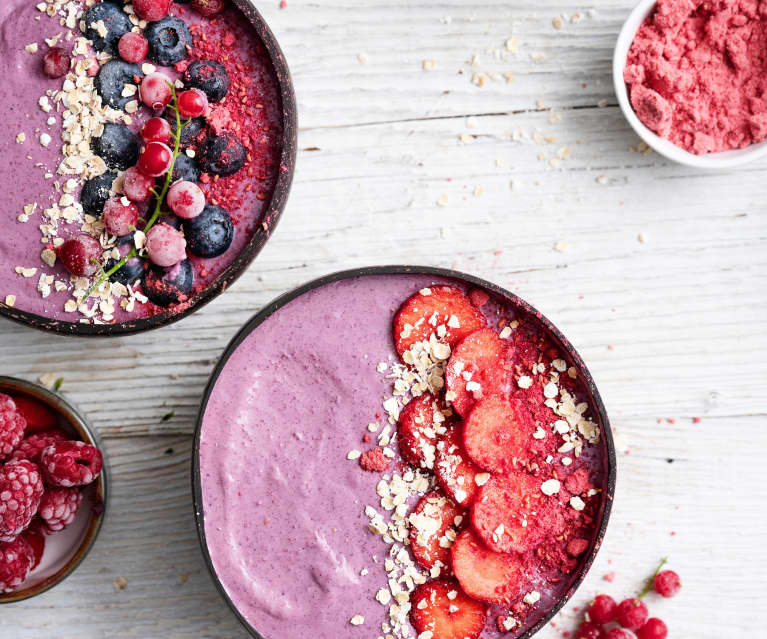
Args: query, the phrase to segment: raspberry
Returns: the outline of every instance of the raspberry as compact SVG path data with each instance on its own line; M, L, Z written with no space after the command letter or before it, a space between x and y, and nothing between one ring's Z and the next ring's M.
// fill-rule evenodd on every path
M668 632L666 624L661 620L657 618L651 618L636 632L638 639L666 639Z
M80 441L66 441L55 443L43 450L40 459L40 465L46 481L50 486L67 487L87 485L94 481L101 471L103 462L101 453L97 448Z
M604 639L606 633L600 625L587 621L579 627L574 636L574 639Z
M22 534L20 538L26 541L30 546L33 552L34 561L31 567L31 571L38 567L44 553L46 537L44 524L39 520L35 518L30 525Z
M34 560L34 553L29 544L23 539L19 538L9 542L0 543L0 593L6 593L14 591L24 582L32 567Z
M664 597L669 598L675 596L681 588L681 582L678 574L671 570L666 570L658 573L654 580L654 587L657 593Z
M12 455L12 459L23 459L38 464L40 460L40 455L45 448L58 441L66 441L67 437L59 429L32 434L24 438Z
M635 630L643 626L647 620L648 616L648 610L645 604L639 598L629 598L622 601L616 609L615 620L623 627L631 630Z
M637 639L636 634L630 630L623 628L614 628L607 633L605 639Z
M15 538L28 526L38 509L43 492L43 483L39 469L35 464L26 460L13 460L3 465L0 469L0 541L11 541Z
M39 517L43 519L49 532L57 532L62 530L73 521L83 499L82 494L78 488L53 488L46 491L42 498L38 512Z
M597 624L605 624L611 622L615 617L617 605L614 599L610 596L606 594L601 594L596 596L589 606L587 612L589 620Z
M65 50L60 47L53 47L44 54L42 61L43 72L50 78L58 78L66 75L70 68L71 62L71 57Z
M26 427L26 420L19 412L13 399L6 394L0 394L0 460L7 458L19 444L23 437L24 431Z

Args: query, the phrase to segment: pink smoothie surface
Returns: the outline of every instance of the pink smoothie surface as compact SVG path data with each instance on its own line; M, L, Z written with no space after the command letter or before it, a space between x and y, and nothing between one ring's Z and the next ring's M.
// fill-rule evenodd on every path
M333 282L297 297L256 327L231 354L217 380L205 408L200 435L199 464L206 543L215 573L241 616L267 639L379 637L389 610L374 599L378 590L387 586L384 562L391 547L369 529L365 506L379 507L376 486L382 474L363 472L357 462L347 459L347 452L376 445L362 443L367 423L380 421L382 400L391 393L392 381L377 371L378 362L398 362L392 339L392 316L402 302L423 287L445 282L466 289L460 282L424 275L370 275ZM495 629L495 618L504 611L495 606L483 638L516 637L543 617L570 588L579 570L567 574L541 565L533 571L528 590L537 590L542 597L517 631L501 635ZM586 446L574 467L587 468L596 487L605 489L606 450L603 438L598 445ZM538 318L501 305L492 297L482 309L491 320L502 316L544 331ZM366 619L361 627L349 623L356 614ZM397 472L392 463L385 476Z
M659 0L656 8L639 28L628 55L624 75L633 108L641 121L651 130L691 153L702 154L742 148L767 139L767 4L756 0Z

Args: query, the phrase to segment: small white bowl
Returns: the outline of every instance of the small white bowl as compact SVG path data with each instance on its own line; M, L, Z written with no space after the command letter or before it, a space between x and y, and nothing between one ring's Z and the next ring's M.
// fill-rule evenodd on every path
M767 155L767 140L742 149L698 155L690 153L666 139L659 137L639 120L630 102L626 85L623 78L628 52L640 26L655 7L657 0L641 0L628 17L618 37L613 59L613 77L617 98L624 115L635 132L655 151L665 157L678 163L698 168L709 169L723 169L735 167L760 158Z

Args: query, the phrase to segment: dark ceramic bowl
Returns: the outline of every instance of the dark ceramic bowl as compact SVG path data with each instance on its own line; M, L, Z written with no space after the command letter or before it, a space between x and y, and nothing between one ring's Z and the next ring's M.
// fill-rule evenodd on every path
M108 489L108 459L96 433L81 414L70 404L59 395L31 382L15 378L0 376L0 392L14 396L26 396L47 406L60 417L60 428L75 438L97 447L103 454L103 469L97 480L85 488L83 502L74 521L64 530L47 536L45 550L39 566L33 570L19 589L10 593L0 593L0 604L21 601L43 593L64 580L79 566L94 545L105 518Z
M429 267L395 265L360 268L336 273L311 281L277 298L252 317L230 342L213 371L203 396L196 426L192 464L192 485L196 524L204 559L219 591L238 619L254 638L265 639L241 614L231 600L217 575L207 546L200 466L200 440L206 407L219 376L237 347L262 323L278 310L301 295L330 283L345 279L379 275L419 274L454 279L469 286L485 289L520 314L534 317L554 344L565 353L567 361L578 370L578 378L582 379L587 401L595 409L602 434L601 441L605 480L603 497L595 533L589 548L582 556L577 570L572 574L566 592L517 639L529 639L551 620L573 595L586 576L594 561L603 540L607 528L616 486L616 453L609 421L604 405L592 377L580 355L560 331L542 314L516 295L488 281L453 270Z
M280 92L283 119L282 146L277 180L261 224L256 229L249 242L229 267L202 291L191 298L187 307L178 312L162 312L152 316L113 324L89 324L56 320L10 307L0 301L0 315L34 328L68 335L87 336L116 336L142 332L171 324L191 314L212 300L238 279L258 255L276 228L286 204L295 168L297 136L297 116L295 96L288 65L275 37L251 0L231 0L252 25L262 42L272 64Z

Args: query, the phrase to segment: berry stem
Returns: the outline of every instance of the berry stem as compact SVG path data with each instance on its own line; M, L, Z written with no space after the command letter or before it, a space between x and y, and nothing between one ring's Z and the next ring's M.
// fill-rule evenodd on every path
M647 581L645 587L638 596L640 600L652 590L654 586L654 582L655 578L658 574L663 566L668 562L668 557L663 557L660 563L651 577Z

